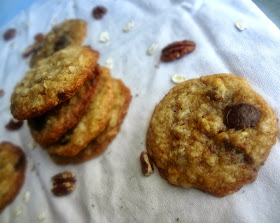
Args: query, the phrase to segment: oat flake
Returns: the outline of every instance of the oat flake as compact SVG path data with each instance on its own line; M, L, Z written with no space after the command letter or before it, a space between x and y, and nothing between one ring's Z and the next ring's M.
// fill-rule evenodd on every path
M22 212L22 207L18 206L20 207L17 207L14 211L14 215L17 216L21 214Z
M29 202L30 198L30 192L28 191L26 191L23 196L23 200L25 203Z
M106 62L106 67L110 69L114 68L113 67L113 60L111 59L107 59Z
M109 38L109 33L106 31L101 33L99 38L99 42L105 43L109 41L110 37Z
M129 32L134 26L135 24L133 20L129 21L123 28L124 33L125 32Z
M177 84L180 83L184 82L186 79L183 75L175 74L172 76L172 81Z
M148 54L146 55L151 55L157 50L158 46L158 44L155 43L151 44L151 45L148 49L146 53Z
M246 25L240 22L236 22L235 25L238 30L241 31L245 30L247 28Z
M39 213L37 217L37 218L39 221L43 221L45 218L45 213L43 211Z

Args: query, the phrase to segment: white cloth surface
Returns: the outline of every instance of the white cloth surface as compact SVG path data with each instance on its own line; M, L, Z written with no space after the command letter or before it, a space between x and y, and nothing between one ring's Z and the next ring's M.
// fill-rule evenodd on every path
M171 82L171 76L176 73L183 74L188 79L216 73L231 73L247 79L250 84L275 110L277 117L280 117L280 61L279 57L280 47L280 30L249 0L173 0L155 1L133 0L129 1L111 0L80 1L66 0L40 0L0 29L1 36L7 28L13 27L18 30L17 36L8 43L0 39L0 89L4 89L5 94L0 100L0 141L9 141L22 147L28 158L28 165L25 182L18 196L0 215L0 222L39 222L37 217L40 212L44 212L45 216L44 222L62 223L67 222L224 222L280 222L280 166L279 135L265 165L261 167L257 180L253 183L245 186L237 192L223 198L217 198L195 189L186 189L170 185L167 181L161 178L157 170L149 178L142 175L139 158L141 152L145 150L145 137L150 118L155 106L175 84ZM28 67L28 61L21 57L22 51L33 42L33 36L39 32L47 33L53 25L70 18L82 18L88 22L88 31L85 43L100 51L100 64L104 66L107 59L113 59L112 77L121 78L131 90L133 98L119 134L102 155L88 162L78 165L58 166L51 161L46 153L37 146L33 151L28 148L31 137L26 123L21 130L14 132L6 131L5 126L12 116L9 109L11 93L15 84L21 80ZM195 51L179 60L169 63L161 63L159 69L155 67L159 60L161 49L171 42L185 39L196 41L197 46ZM51 176L63 171L71 171L77 174L76 188L71 195L63 197L54 197L51 191ZM98 5L103 5L109 10L102 20L92 19L91 10ZM99 35L106 30L111 37L109 43L99 43ZM159 48L151 57L145 54L151 43L157 43ZM128 33L122 32L123 27L131 20L135 22L134 28ZM241 32L234 26L239 20L247 25L247 29ZM30 200L27 204L22 199L26 190L31 192ZM17 207L22 207L22 213L15 217L14 212Z

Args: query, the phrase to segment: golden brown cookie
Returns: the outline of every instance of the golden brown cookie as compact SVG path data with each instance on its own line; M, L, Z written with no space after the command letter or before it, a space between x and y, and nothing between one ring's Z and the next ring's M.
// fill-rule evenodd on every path
M55 26L49 33L44 36L42 40L36 43L34 51L30 61L30 67L37 65L39 61L52 55L56 52L68 46L73 45L81 45L86 35L86 22L80 19L72 19L64 22Z
M41 145L49 145L55 142L65 133L76 124L78 123L89 104L96 91L99 79L99 68L97 67L94 72L91 78L87 80L83 86L73 97L50 110L42 115L28 120L28 124L32 135L36 142L37 142Z
M96 66L99 55L99 53L87 47L75 46L71 46L57 52L51 57L42 60L39 65L27 72L22 81L16 85L11 98L11 111L14 117L19 120L28 119L38 116L72 97L83 85L86 80L92 76L92 72Z
M90 104L78 124L71 129L60 138L59 141L49 146L45 147L49 153L64 156L74 156L80 152L84 148L88 145L88 143L104 130L109 119L110 112L113 104L114 96L112 84L112 79L109 71L106 67L101 67L100 81L97 87L97 91Z
M274 112L262 97L253 90L245 79L229 74L216 74L186 81L174 87L169 92L156 107L151 119L147 134L146 144L148 153L155 162L162 176L172 184L187 188L194 187L211 194L220 197L233 193L244 185L252 182L256 179L259 168L267 159L271 147L275 144L278 131L278 125Z
M82 149L78 154L72 157L68 157L51 154L50 155L54 162L61 165L74 164L78 164L87 161L96 157L104 152L107 147L116 136L120 129L122 123L126 115L131 98L130 90L125 86L121 80L114 79L112 80L114 95L114 100L112 109L110 112L110 118L105 129L93 140L88 144L86 148Z
M26 162L25 154L20 148L8 142L2 142L0 145L0 211L7 205L12 202L19 192L23 184L25 176Z

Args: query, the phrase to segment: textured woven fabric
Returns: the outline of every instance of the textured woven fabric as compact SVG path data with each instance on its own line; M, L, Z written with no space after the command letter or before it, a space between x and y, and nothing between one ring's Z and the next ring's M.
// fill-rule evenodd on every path
M180 0L148 1L141 0L121 1L117 0L75 1L40 0L29 9L20 14L11 22L0 28L1 35L8 28L13 27L18 30L17 36L8 43L0 39L0 89L4 89L5 95L0 98L0 141L10 141L22 147L26 153L29 161L24 185L16 199L0 215L0 222L38 222L37 217L42 211L45 215L45 222L204 222L280 222L280 163L279 136L265 164L260 170L258 178L253 184L247 185L232 195L221 198L216 198L195 189L185 189L171 185L160 176L157 170L149 177L144 177L141 172L139 157L145 146L146 129L155 106L174 85L171 80L173 73L182 74L188 79L216 73L230 73L247 79L250 84L274 109L277 117L280 117L280 65L279 61L280 43L280 30L249 0ZM100 64L105 66L108 59L113 60L112 77L121 78L131 90L133 98L120 132L104 154L86 163L74 166L58 166L53 163L45 152L37 147L33 150L28 149L31 138L27 125L17 132L8 132L4 127L11 117L9 108L11 93L16 82L20 81L28 67L28 61L21 57L22 51L33 42L33 36L39 32L46 33L55 25L69 18L80 18L88 21L88 32L85 43L100 51ZM196 41L197 46L195 51L179 60L169 63L161 63L157 69L161 49L171 42L185 39ZM68 196L57 198L50 191L52 187L50 177L65 170L74 172L77 177L76 189ZM108 10L107 14L100 20L93 19L91 12L96 5L104 5ZM108 31L110 40L106 43L99 42L100 33ZM146 52L153 42L159 45L153 55L148 56ZM130 21L134 21L134 27L128 32L123 32L123 27ZM234 25L239 21L246 25L247 29L240 31ZM30 191L30 199L27 204L22 199L26 191ZM17 207L23 208L20 216L15 216L14 212Z

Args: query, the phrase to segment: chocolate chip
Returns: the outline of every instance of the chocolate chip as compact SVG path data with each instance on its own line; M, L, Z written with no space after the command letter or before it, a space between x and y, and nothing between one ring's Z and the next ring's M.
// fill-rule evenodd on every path
M64 35L60 36L60 38L55 42L54 46L54 50L55 52L60 50L68 46L70 43L69 39Z
M230 105L232 106L227 106L224 111L224 122L227 127L237 129L235 130L251 127L255 127L258 123L260 119L261 115L260 111L255 107L252 105L244 103L240 103L242 104Z
M99 6L95 7L92 11L92 16L96 19L100 19L107 13L107 9L104 7L102 6Z
M16 33L16 29L12 28L8 29L3 35L3 39L6 41L10 40L15 37Z
M8 124L5 125L7 126L5 126L7 130L14 131L12 130L17 130L21 128L23 124L23 123L22 119L21 121L19 120L11 119Z

